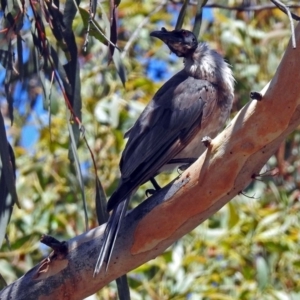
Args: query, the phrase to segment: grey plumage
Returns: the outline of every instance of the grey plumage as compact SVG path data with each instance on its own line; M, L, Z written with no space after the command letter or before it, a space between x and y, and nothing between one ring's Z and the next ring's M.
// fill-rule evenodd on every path
M139 186L162 171L175 167L181 164L170 164L172 159L185 158L197 158L204 152L205 148L201 140L205 136L215 137L225 124L231 110L234 94L234 81L231 70L221 56L216 52L212 50L204 43L198 43L193 33L186 30L165 31L164 27L161 31L156 31L150 34L159 38L167 44L171 51L180 57L184 57L184 69L176 74L159 89L131 129L127 134L128 141L122 155L120 163L121 178L118 187L109 200L107 207L108 211L113 211L108 222L104 235L103 245L95 269L95 274L99 273L104 263L108 266L116 238L131 195Z

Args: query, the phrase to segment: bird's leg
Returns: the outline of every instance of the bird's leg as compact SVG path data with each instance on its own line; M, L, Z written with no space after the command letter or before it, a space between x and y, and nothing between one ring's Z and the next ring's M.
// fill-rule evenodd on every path
M155 192L161 189L161 188L153 176L152 178L151 176L150 181L152 184L154 188L155 189L147 189L145 193L147 197L149 196L153 196L151 195L155 194Z
M160 190L161 188L153 176L152 178L151 176L150 181L155 189L156 190Z

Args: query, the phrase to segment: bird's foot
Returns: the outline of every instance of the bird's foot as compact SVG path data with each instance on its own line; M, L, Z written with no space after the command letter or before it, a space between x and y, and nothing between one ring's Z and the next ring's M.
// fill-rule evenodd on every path
M161 189L161 188L153 176L151 179L150 177L150 182L151 182L154 188L155 189L147 189L145 192L146 196L149 197L153 195L159 190Z
M204 146L208 148L211 144L212 140L209 136L204 136L206 137L203 137L201 141L204 145Z
M180 175L187 169L192 165L190 164L186 164L179 166L177 169L178 174Z
M252 92L250 92L250 98L253 100L261 101L263 97L261 93L254 91Z

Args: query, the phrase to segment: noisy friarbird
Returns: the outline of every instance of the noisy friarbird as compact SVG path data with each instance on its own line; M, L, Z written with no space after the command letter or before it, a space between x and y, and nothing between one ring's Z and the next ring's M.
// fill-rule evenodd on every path
M195 160L204 152L205 147L201 141L203 137L208 136L214 138L223 127L230 114L234 96L234 80L231 70L220 54L213 50L205 43L199 43L193 33L185 29L169 31L163 28L159 31L154 31L150 35L163 41L174 54L184 58L184 68L164 84L156 93L127 134L128 140L120 161L121 178L118 187L108 201L107 210L111 212L104 234L103 243L95 269L94 275L98 274L105 264L107 270L118 233L130 199L132 195L140 185L150 180L159 173L165 170L177 167L189 161Z

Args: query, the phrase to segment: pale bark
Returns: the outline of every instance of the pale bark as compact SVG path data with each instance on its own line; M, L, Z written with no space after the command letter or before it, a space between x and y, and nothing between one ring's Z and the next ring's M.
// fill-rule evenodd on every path
M293 131L300 123L300 25L296 29L296 40L298 47L293 50L290 42L274 77L265 92L262 101L251 100L238 114L230 124L212 143L206 152L187 170L174 183L169 185L154 196L148 199L127 215L123 223L122 227L108 271L93 279L93 271L101 245L101 238L104 226L99 227L68 241L69 251L67 257L53 258L45 265L42 272L38 272L40 265L35 267L18 280L0 292L0 299L81 299L96 292L109 282L123 274L156 257L175 241L190 231L213 214L247 186L289 133Z

